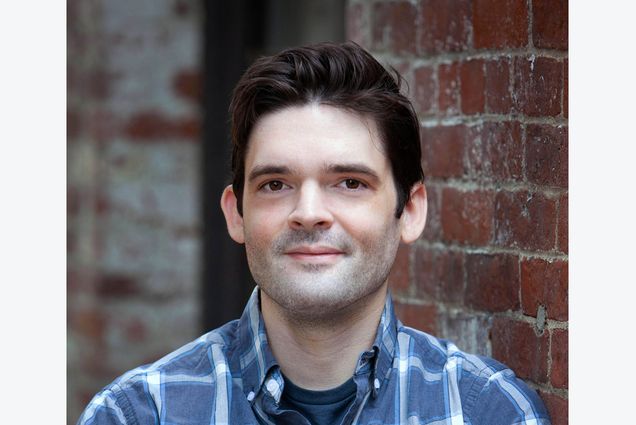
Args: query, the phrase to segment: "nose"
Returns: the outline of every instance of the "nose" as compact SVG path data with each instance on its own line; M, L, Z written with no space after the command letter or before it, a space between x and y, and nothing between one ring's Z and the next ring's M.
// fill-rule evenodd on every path
M307 182L300 187L294 207L288 218L289 226L294 229L312 230L316 228L329 228L333 222L333 217L328 207L325 202L324 196L319 185L313 182Z

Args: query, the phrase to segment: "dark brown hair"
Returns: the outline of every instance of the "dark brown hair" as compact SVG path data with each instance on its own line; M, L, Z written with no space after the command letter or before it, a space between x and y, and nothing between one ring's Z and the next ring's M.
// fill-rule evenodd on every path
M233 188L237 198L237 209L242 216L242 198L245 179L245 161L250 133L257 120L264 115L291 106L318 103L345 109L373 119L379 131L390 162L398 196L395 216L399 218L409 197L412 186L424 178L421 166L421 155L418 120L411 103L400 91L402 79L398 72L393 69L394 77L364 49L352 41L340 44L326 43L288 49L275 55L258 59L243 75L234 90L230 107L232 141L233 145L232 158Z

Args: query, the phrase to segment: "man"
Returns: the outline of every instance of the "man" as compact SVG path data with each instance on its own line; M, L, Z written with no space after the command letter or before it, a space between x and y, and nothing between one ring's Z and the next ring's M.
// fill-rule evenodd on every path
M234 92L231 108L233 148L233 183L222 193L221 204L231 237L246 248L249 266L257 285L241 318L205 335L154 363L128 372L95 396L78 422L82 424L470 424L550 424L545 408L539 397L503 365L491 359L466 354L450 343L402 325L395 317L388 289L388 277L399 243L413 243L424 229L427 205L421 162L418 120L408 99L400 93L400 76L394 79L373 57L354 43L318 45L293 49L257 61L243 76Z

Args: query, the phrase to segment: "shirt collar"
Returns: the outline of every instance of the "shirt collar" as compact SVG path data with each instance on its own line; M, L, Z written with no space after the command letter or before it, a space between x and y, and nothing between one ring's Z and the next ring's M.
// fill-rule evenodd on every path
M387 377L392 366L395 352L395 348L397 344L397 336L398 322L393 307L392 297L389 290L385 302L385 306L381 316L373 346L376 355L373 376L375 389L374 394L382 383Z
M279 366L269 346L264 323L260 309L260 300L258 287L256 287L250 297L239 321L238 330L240 362L243 382L243 390L248 399L253 398L260 390L268 376L278 370ZM387 376L392 364L397 340L397 319L394 312L390 291L386 298L385 305L378 326L375 339L371 350L367 352L372 356L369 360L373 361L373 368L372 375L375 394L379 387ZM275 373L278 382L283 379Z
M260 301L258 287L255 287L249 299L242 315L239 321L238 329L240 362L243 382L243 389L247 398L252 398L258 393L271 368L279 366L269 346L264 323L260 310Z

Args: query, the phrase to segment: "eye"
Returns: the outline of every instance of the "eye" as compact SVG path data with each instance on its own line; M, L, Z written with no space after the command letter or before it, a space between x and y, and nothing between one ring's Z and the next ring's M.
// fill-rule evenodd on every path
M266 183L261 186L261 189L263 189L270 192L275 192L279 191L283 189L285 185L281 181L277 180L273 180Z
M366 185L360 181L356 179L351 178L347 178L341 182L341 185L344 185L345 188L351 190L357 190L366 187Z
M354 179L346 179L345 182L346 187L350 189L355 189L359 188L360 184L360 182Z

